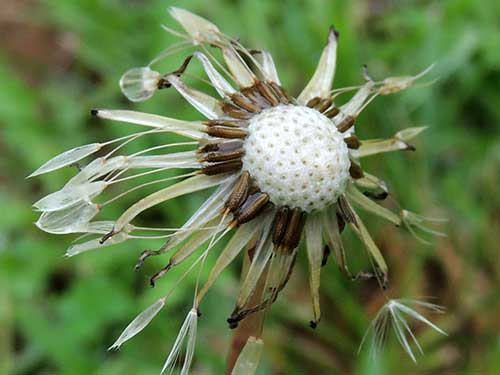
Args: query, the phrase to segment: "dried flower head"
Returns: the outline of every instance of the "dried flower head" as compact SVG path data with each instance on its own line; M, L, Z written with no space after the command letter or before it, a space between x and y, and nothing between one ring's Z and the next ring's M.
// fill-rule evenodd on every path
M413 232L413 226L428 232L422 223L425 219L406 210L395 213L375 202L388 197L387 187L382 180L366 172L360 162L363 158L384 152L415 149L408 142L422 131L422 127L405 129L386 140L358 140L354 125L361 112L376 97L409 88L427 70L413 77L392 77L376 82L364 71L364 82L358 86L332 90L339 33L332 27L314 75L300 94L294 98L282 85L271 55L266 51L246 49L236 40L225 35L213 24L183 9L171 8L170 13L185 32L164 28L183 39L147 66L128 70L119 82L122 92L132 101L144 101L162 89L173 88L206 118L199 121L183 121L162 116L126 110L95 109L91 113L98 118L144 126L147 130L109 141L77 147L53 158L30 176L35 176L78 163L104 149L112 150L88 163L60 190L39 200L33 205L42 213L36 225L47 233L82 233L93 238L80 239L67 250L67 257L134 239L151 238L167 238L166 242L157 250L145 250L138 259L137 268L149 257L175 251L164 268L151 278L152 286L172 268L195 254L202 245L206 245L187 271L203 265L206 257L222 237L233 231L231 238L220 254L204 286L196 287L194 302L162 371L173 371L178 354L186 343L186 353L181 373L187 375L193 357L199 305L206 293L224 269L237 257L246 252L247 267L234 309L227 322L234 328L248 316L270 307L289 280L300 244L304 243L309 262L312 303L311 327L315 327L321 319L319 290L321 269L331 250L341 270L351 277L341 237L345 226L351 228L365 246L373 267L372 275L385 288L388 269L384 258L355 210L355 206L381 217L398 226L404 224ZM140 227L133 223L136 218L150 208L180 196L213 187L218 187L181 228ZM146 196L131 206L114 221L101 221L94 219L107 206L133 190L175 179L183 179ZM398 301L390 301L374 322L376 331L390 318L406 351L414 357L402 332L407 326L399 312L405 312L422 321L431 324ZM118 150L141 137L152 136L168 132L177 133L192 141L161 145L128 155L117 155ZM145 328L165 305L170 291L131 322L111 348L116 348ZM236 374L248 374L254 372L263 346L258 332L248 342L234 368ZM182 80L186 70L195 60L201 64L211 84L220 97L215 98L189 86ZM95 202L107 188L120 186L146 175L157 175L169 169L188 169L187 173L173 177L160 177L125 190L106 201ZM164 74L150 69L153 63L183 49L192 44L196 49L176 71ZM167 153L162 151L175 146L193 146L191 151ZM337 106L336 98L352 91L357 91L345 104ZM214 57L211 48L220 51L224 65Z

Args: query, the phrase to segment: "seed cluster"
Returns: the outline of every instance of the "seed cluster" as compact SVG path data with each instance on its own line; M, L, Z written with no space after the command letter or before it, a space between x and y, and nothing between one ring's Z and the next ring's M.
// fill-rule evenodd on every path
M230 226L235 227L250 221L273 206L277 208L273 224L273 244L275 253L289 254L297 247L301 237L306 213L324 208L340 200L350 177L357 178L362 171L355 163L349 160L348 148L359 148L359 142L355 136L344 138L343 133L355 122L349 116L336 127L331 120L340 113L331 99L313 98L303 106L292 104L293 100L282 87L273 82L258 81L253 85L233 94L219 103L225 116L205 122L207 134L219 140L199 147L199 161L205 165L199 172L208 175L213 175L243 171L224 204L224 213L233 215ZM238 314L234 324L242 317Z
M111 151L85 166L59 190L33 204L42 213L36 224L40 229L53 234L84 233L92 239L79 240L66 251L68 256L134 239L167 238L166 242L157 250L145 249L140 256L135 268L140 268L146 259L175 250L164 267L150 279L151 287L170 270L198 252L197 258L181 278L186 277L195 265L203 266L209 253L216 251L213 246L235 228L234 235L218 256L204 285L196 288L193 304L162 370L174 371L182 348L186 348L181 373L188 373L193 357L200 302L225 268L244 251L246 267L234 309L227 320L230 328L236 328L241 321L251 315L269 308L289 281L298 255L302 234L309 266L309 280L312 304L311 328L315 328L321 319L320 296L321 270L331 254L341 271L352 280L376 278L382 288L387 289L388 267L381 252L353 207L357 206L398 226L404 225L414 234L414 228L430 233L442 234L424 226L426 218L403 209L398 214L373 202L387 198L388 191L384 181L365 172L357 162L364 157L384 152L415 149L406 141L422 131L424 127L402 129L390 139L359 140L355 134L354 124L359 115L374 98L408 88L430 68L415 76L391 77L375 82L363 68L364 84L332 90L336 64L338 33L332 26L317 67L309 82L296 98L290 96L282 86L270 52L245 48L240 42L225 35L212 23L185 10L171 7L170 12L185 30L184 41L167 49L147 66L131 69L122 76L120 87L127 98L133 101L146 101L159 89L173 88L208 120L204 121L187 121L129 110L91 110L95 117L154 128L101 143L94 143L74 148L54 157L29 176L34 176L76 164L111 144L121 142ZM131 224L144 211L180 196L218 186L216 190L180 229L138 226ZM443 332L409 307L396 300L389 300L371 325L376 345L386 336L386 329L392 324L402 345L415 362L407 337L418 343L401 315L405 313ZM231 357L243 348L232 373L255 373L257 360L255 355L261 347L262 320L266 314L259 314L245 329L248 344L235 346ZM150 185L183 177L187 177L147 195L127 208L115 221L95 220L96 215L106 206L129 193ZM373 271L350 273L341 234L346 225L364 243ZM114 155L120 148L144 135L173 132L198 141L159 145L128 155ZM196 169L186 174L157 179L137 185L102 203L93 200L109 186L172 168ZM164 306L170 291L134 319L110 348L117 348L142 330ZM215 98L186 84L182 78L192 60L201 63L208 79L221 99ZM202 48L186 58L178 69L165 74L152 70L150 65L182 49L188 41ZM198 147L194 150L155 154L148 153L165 148L196 143ZM334 102L337 97L354 90L354 95L338 108ZM209 51L209 47L219 49L226 66L222 66ZM439 311L436 305L415 301L420 306ZM167 31L179 36L179 32L165 27ZM148 171L134 173L134 168Z
M224 203L224 215L231 215L230 227L237 227L250 221L274 207L275 211L272 227L272 242L274 254L288 259L285 272L269 297L254 307L237 306L228 321L232 329L248 315L260 310L273 303L279 292L286 284L296 256L295 250L301 239L307 213L341 203L349 178L361 178L363 173L360 167L349 159L348 149L356 149L361 145L354 135L347 137L343 134L354 124L354 117L346 116L335 126L332 119L341 113L330 98L322 99L316 96L304 105L297 105L281 86L271 81L256 81L254 85L234 93L219 102L224 116L204 122L206 128L205 132L216 140L199 146L199 161L205 166L198 172L208 175L242 172ZM336 210L339 228L352 219L348 207L344 211ZM161 276L173 265L169 264L152 278L152 281Z

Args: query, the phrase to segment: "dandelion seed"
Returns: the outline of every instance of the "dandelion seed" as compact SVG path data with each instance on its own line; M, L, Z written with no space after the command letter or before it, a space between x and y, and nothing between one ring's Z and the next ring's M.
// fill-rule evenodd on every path
M409 336L422 355L423 351L414 334L405 319L405 315L410 317L427 325L441 334L447 336L445 332L422 315L410 307L411 305L425 309L432 312L443 313L444 309L441 306L426 302L417 300L405 299L391 299L380 309L365 335L360 345L360 350L366 339L370 334L372 337L372 347L371 345L372 354L375 355L381 350L386 340L391 324L399 342L414 362L417 362L415 356L408 339Z
M400 214L401 219L405 226L412 235L420 241L425 244L429 244L429 241L421 237L415 230L415 228L425 233L436 236L442 237L446 237L446 234L435 230L430 228L423 223L427 223L432 222L442 223L447 221L446 219L434 218L427 217L420 215L414 213L407 210L402 210Z
M412 86L415 81L422 77L430 71L434 67L434 63L427 68L423 71L414 76L410 76L390 77L385 79L381 82L381 86L377 91L382 95L386 95L398 92L406 89Z
M161 375L165 373L172 374L174 373L176 362L184 346L184 341L186 341L185 346L185 353L180 375L187 375L189 372L193 358L195 347L197 328L198 313L194 310L190 310L180 330L178 335L161 371Z
M188 121L128 110L95 109L91 112L96 118L145 126L149 129L103 143L95 143L75 148L53 158L30 175L35 176L65 167L91 156L105 146L116 143L112 150L88 163L58 191L39 200L34 206L42 213L36 225L44 231L57 234L76 233L84 234L67 251L66 256L71 256L132 240L164 238L165 242L155 250L143 250L137 263L137 269L151 256L158 256L176 249L166 265L151 278L152 287L172 268L193 256L201 246L206 248L185 273L205 264L205 259L219 240L233 232L201 289L196 288L193 309L189 312L162 370L172 373L184 345L186 349L181 374L187 374L193 359L197 325L197 308L223 271L248 248L249 261L248 272L243 279L235 308L228 321L232 329L249 316L270 308L286 285L293 270L300 244L304 242L310 267L311 311L311 326L316 326L321 318L319 294L322 267L325 263L325 244L332 251L340 269L351 278L341 234L345 227L351 228L365 246L375 276L385 289L388 277L388 268L383 255L354 208L360 208L398 225L403 224L413 233L415 228L431 234L441 234L423 225L428 219L404 210L398 214L378 204L390 192L383 180L367 172L361 162L362 158L386 152L415 149L407 142L424 130L422 126L401 130L388 140L365 140L356 138L356 128L361 112L378 97L411 87L428 69L415 76L393 77L374 82L365 68L360 76L360 84L332 90L335 73L339 33L331 27L316 69L306 87L294 97L283 87L271 54L266 51L248 50L238 41L222 33L214 24L181 8L170 8L170 13L184 31L163 28L183 41L172 46L146 67L132 68L121 77L120 86L124 96L133 101L144 101L161 89L174 90L200 113L200 121ZM176 198L210 188L217 188L182 227L170 231L163 227L134 226L134 222L147 210ZM396 327L397 337L414 360L405 332L415 340L403 318L403 313L437 328L401 300L391 300L374 321L375 343L380 343L390 322ZM151 184L168 182L180 180L141 198L113 221L95 218L112 203L133 191L140 191ZM255 371L263 346L260 334L249 339L234 369L234 374L249 374ZM131 322L111 348L117 348L145 328L164 306L165 299L160 299ZM143 137L151 137L170 132L189 138L189 142L159 145L130 154L125 153L131 143ZM183 77L191 63L200 64L206 76L202 80L212 85L219 96L214 97L188 85ZM175 72L158 72L151 69L150 64L183 51L190 44L196 49ZM187 170L173 177L162 177L160 173L174 168ZM188 151L168 152L168 148L179 145L193 147ZM129 183L148 175L152 180L129 187ZM335 100L342 95L353 95L338 107ZM223 61L218 61L208 47L219 49ZM431 307L420 302L412 302L423 307ZM104 191L112 196L103 200Z

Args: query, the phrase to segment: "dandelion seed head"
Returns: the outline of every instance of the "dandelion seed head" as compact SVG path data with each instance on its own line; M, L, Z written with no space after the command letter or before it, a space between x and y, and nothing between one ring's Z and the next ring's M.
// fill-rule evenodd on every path
M245 155L243 159L243 169L248 171L255 180L263 192L268 194L271 202L278 206L296 207L308 212L322 209L336 202L339 196L344 193L349 177L350 164L347 147L341 134L327 117L314 109L303 106L281 105L264 110L250 120L248 128L249 135L245 143Z
M384 288L389 269L382 254L354 207L363 209L398 226L402 224L417 237L416 230L430 234L443 235L426 225L436 219L415 214L401 207L399 215L375 201L387 198L389 191L384 181L365 170L361 159L386 152L416 150L408 141L425 128L415 127L399 131L388 139L357 139L358 116L375 98L409 88L432 67L414 76L391 77L375 82L364 69L363 84L332 90L336 66L338 33L331 29L316 69L309 82L300 93L289 92L278 76L278 71L270 52L245 48L238 40L226 35L213 23L184 9L172 7L169 14L180 24L183 32L164 26L165 30L183 40L168 48L148 65L127 70L119 82L123 94L133 102L148 100L160 89L174 90L200 113L199 121L189 121L129 110L97 109L90 111L94 117L150 128L115 139L73 148L52 158L28 177L35 176L77 165L78 171L59 191L49 194L33 205L41 214L36 224L40 229L53 234L82 233L66 252L67 257L129 241L167 239L157 250L143 250L135 268L140 267L148 257L161 255L176 248L165 266L150 278L152 287L174 267L193 256L202 245L206 247L171 290L132 321L111 348L116 348L142 331L162 309L167 298L195 266L202 268L209 253L217 252L215 244L225 236L230 236L202 287L196 285L192 306L161 372L174 373L181 352L186 348L180 375L188 374L194 355L199 305L219 276L234 260L248 252L250 262L233 311L227 320L232 328L252 314L270 308L289 280L302 242L307 253L312 304L312 326L316 326L321 319L320 300L321 270L331 248L341 270L350 278L347 255L358 253L344 250L341 235L347 225L363 243L373 266L373 273L361 271L360 275L375 275ZM391 300L379 312L371 326L374 347L381 346L391 325L405 351L415 360L409 341L419 345L405 320L405 315L426 324L440 333L445 333L407 304L439 312L437 305L417 301ZM137 226L137 218L147 210L176 198L214 187L219 187L180 228ZM232 373L250 375L255 371L263 347L260 336L249 339ZM193 141L158 145L128 155L128 144L144 137L163 137L163 133L176 133ZM155 63L190 46L196 50L173 72L156 72L149 67ZM144 195L114 219L102 221L101 213L112 203L135 191L142 191ZM191 86L184 77L189 64L201 64L205 75L200 78L213 86L218 98ZM187 173L166 177L162 174L173 169L188 169ZM148 194L142 189L179 179ZM168 152L166 147L194 146L186 151ZM351 97L336 107L337 96L347 94ZM104 157L96 154L104 147L111 148ZM151 181L141 182L145 175L151 176ZM220 59L211 53L218 48Z

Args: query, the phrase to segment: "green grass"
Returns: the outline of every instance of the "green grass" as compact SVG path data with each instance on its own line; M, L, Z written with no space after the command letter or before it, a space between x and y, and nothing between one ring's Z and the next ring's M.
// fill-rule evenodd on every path
M374 363L365 352L357 356L357 348L376 308L382 303L382 295L371 282L356 283L346 280L330 262L322 275L322 322L314 332L307 327L310 313L305 253L283 297L277 302L267 320L266 348L259 374L406 373L494 373L500 365L500 341L498 335L500 257L497 250L500 227L500 27L500 2L493 0L392 1L388 0L354 1L311 0L279 2L261 0L215 1L189 1L189 9L209 18L228 34L240 37L246 46L269 49L274 55L283 84L296 95L314 69L331 23L341 32L336 87L361 83L360 67L366 63L374 77L413 74L433 63L437 65L427 80L438 79L432 85L377 99L359 119L357 130L362 138L390 136L403 127L427 125L429 129L418 137L416 153L389 154L374 158L364 165L385 179L401 204L414 212L450 218L443 228L449 236L425 247L407 233L366 216L367 223L390 265L390 296L436 296L449 313L434 320L450 334L446 338L419 326L417 332L426 353L415 366L393 339L379 362ZM147 286L149 276L167 259L154 259L139 273L132 271L137 256L143 248L160 246L159 242L123 244L67 260L62 256L72 238L43 234L33 226L36 216L30 204L61 185L74 171L66 170L26 181L25 177L52 156L74 146L124 135L132 128L89 118L90 107L130 108L182 118L197 118L193 110L171 91L162 92L146 103L133 106L122 98L117 83L122 73L131 67L144 65L175 40L160 28L160 24L174 25L166 11L171 1L95 0L46 0L35 6L9 0L11 16L0 18L0 29L7 35L0 40L0 214L0 374L153 374L158 373L188 309L195 277L188 278L150 326L116 353L105 351L129 321L171 285L182 271L174 271L153 290ZM237 289L239 268L236 264L224 273L204 302L193 374L222 374L231 333L224 323L232 308ZM204 194L195 194L154 211L154 218L168 226L181 224L202 200ZM365 267L362 245L347 233L345 239L352 268ZM162 66L166 70L178 66L183 56L177 56ZM113 208L116 217L133 199Z

